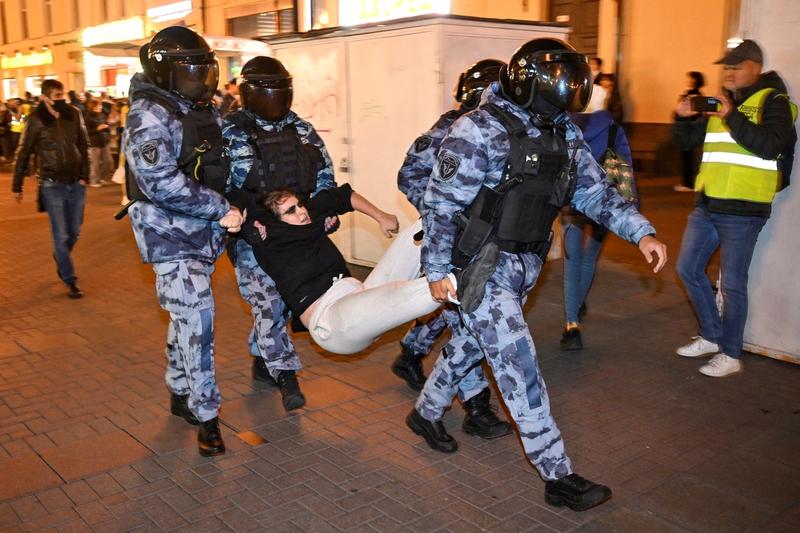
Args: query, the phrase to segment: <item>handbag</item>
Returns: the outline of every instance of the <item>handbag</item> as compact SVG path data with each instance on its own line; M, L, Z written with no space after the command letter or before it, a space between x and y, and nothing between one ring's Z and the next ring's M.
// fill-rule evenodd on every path
M615 149L615 144L618 128L618 124L614 123L609 127L609 132L607 148L602 157L600 163L607 175L621 196L629 202L638 203L638 195L632 167L619 155Z

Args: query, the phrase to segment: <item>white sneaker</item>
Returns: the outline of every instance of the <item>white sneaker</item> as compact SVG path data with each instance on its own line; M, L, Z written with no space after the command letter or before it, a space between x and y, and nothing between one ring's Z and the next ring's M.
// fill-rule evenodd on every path
M699 369L700 373L712 377L724 377L742 370L742 365L740 361L729 356L723 353L718 353L705 365Z
M712 354L719 352L718 344L708 341L700 336L696 336L691 343L680 347L676 351L677 354L685 357L699 357Z

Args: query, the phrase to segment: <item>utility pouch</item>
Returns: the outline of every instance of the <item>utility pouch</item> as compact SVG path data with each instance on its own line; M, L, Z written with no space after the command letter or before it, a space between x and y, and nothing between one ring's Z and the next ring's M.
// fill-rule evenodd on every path
M477 254L488 240L491 235L492 229L492 225L489 223L474 217L469 219L465 228L459 239L457 246L460 252L471 257Z
M558 209L570 204L576 188L577 180L577 173L574 167L575 160L578 150L575 148L571 157L568 165L566 165L553 186L553 191L551 195L549 204Z

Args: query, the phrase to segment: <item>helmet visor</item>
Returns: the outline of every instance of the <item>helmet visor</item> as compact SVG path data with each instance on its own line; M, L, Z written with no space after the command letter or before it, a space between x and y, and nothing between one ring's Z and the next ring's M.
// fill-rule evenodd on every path
M287 116L291 108L293 97L293 90L291 86L277 88L260 85L253 85L248 83L248 88L244 93L244 103L245 109L254 113L263 119L270 122L278 122Z
M214 60L209 62L199 63L179 62L173 63L172 74L172 88L185 99L197 103L208 103L211 99L218 86L219 76L219 68L217 62Z
M591 95L592 85L591 69L586 61L557 61L542 63L537 66L536 91L546 102L564 111L573 112L582 111L586 106Z

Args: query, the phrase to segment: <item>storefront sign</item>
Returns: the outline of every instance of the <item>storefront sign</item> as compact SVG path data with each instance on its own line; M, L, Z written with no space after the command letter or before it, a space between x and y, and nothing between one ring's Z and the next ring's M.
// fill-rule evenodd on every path
M184 18L192 12L192 0L184 0L150 8L147 11L147 16L153 23L159 23Z
M257 55L269 55L271 54L269 45L260 41L233 37L220 37L204 36L207 42L211 48L218 52L236 52L241 54L254 56Z
M451 0L349 0L345 2L339 1L339 20L341 25L347 26L427 14L450 14Z
M53 58L51 50L43 50L45 51L35 52L24 55L18 53L17 55L9 57L4 57L0 58L0 67L3 69L12 69L37 66L49 64L53 63Z
M134 18L116 21L88 28L84 30L81 36L81 42L84 47L88 47L99 44L137 40L145 37L144 24L142 17L132 17Z

